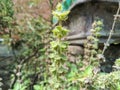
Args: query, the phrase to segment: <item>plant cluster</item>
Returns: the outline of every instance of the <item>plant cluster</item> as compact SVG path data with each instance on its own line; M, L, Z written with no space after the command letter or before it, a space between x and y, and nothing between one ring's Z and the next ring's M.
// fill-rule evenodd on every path
M62 8L60 4L57 6L57 10L53 12L53 14L59 21L59 25L54 28L56 29L53 29L53 35L55 39L51 43L51 53L50 55L51 63L49 71L50 69L50 77L48 81L49 90L50 88L54 90L71 90L88 89L93 86L91 86L96 75L99 71L99 61L101 58L99 54L98 56L98 43L99 39L98 39L100 35L100 30L102 30L103 26L102 20L101 20L98 18L96 18L96 20L93 24L91 32L91 36L88 36L87 39L85 46L85 50L84 57L77 61L77 63L73 63L68 60L67 59L66 52L68 45L69 44L64 41L61 39L67 35L68 30L62 27L62 22L67 16L69 11L65 12L62 15L61 12Z
M104 62L105 60L104 56L100 53L103 53L99 49L99 42L100 32L103 28L103 22L100 18L96 17L94 22L93 22L91 31L91 35L87 37L87 38L84 45L84 55L82 56L80 55L75 57L79 59L75 62L71 62L68 58L68 51L67 51L69 43L63 39L68 33L70 31L63 27L63 21L67 20L70 11L64 11L62 5L59 3L56 8L56 10L52 13L54 17L58 19L58 25L53 28L42 18L40 17L35 18L29 17L26 16L24 19L19 22L16 21L16 25L13 26L12 22L13 18L13 13L12 4L10 0L2 0L0 3L1 6L0 11L0 29L1 29L0 33L7 29L8 28L10 28L10 32L8 32L10 40L11 50L12 48L13 55L15 62L13 66L12 64L12 69L14 69L11 75L11 83L10 90L120 90L120 75L119 77L120 71L119 72L120 66L120 59L115 60L115 65L113 66L114 70L113 72L109 73L100 72L100 63ZM48 31L52 29L52 34ZM2 84L2 82L1 84L0 82L0 87ZM48 42L51 41L50 43ZM50 44L50 49L49 47ZM1 82L1 78L0 81Z
M118 70L117 71L109 72L111 73L100 72L100 63L104 62L105 60L104 56L102 55L102 51L100 50L99 49L98 45L100 33L99 33L101 29L102 31L103 25L103 24L101 20L97 18L95 22L94 22L92 26L94 28L92 29L91 30L91 34L92 32L91 37L90 35L87 39L87 43L89 44L85 44L85 50L83 59L85 63L86 66L92 66L92 76L93 77L89 78L89 83L87 82L89 85L84 84L86 85L83 87L88 86L87 89L88 90L119 90L120 88L119 79L120 81L119 72L119 59L116 60L115 65L114 67ZM86 60L88 61L85 61ZM90 70L89 71L90 73Z
M57 11L53 11L53 15L59 20L59 25L58 25L52 30L55 40L50 43L51 45L51 51L52 53L50 55L51 60L50 71L51 75L48 82L50 83L50 87L54 90L61 90L65 89L65 84L66 86L65 82L67 82L65 75L67 72L67 68L65 67L65 63L67 60L66 54L67 50L68 43L62 40L62 38L66 36L68 32L68 30L63 27L62 26L62 21L66 20L67 18L68 13L69 15L69 11L60 12L62 11L62 5L60 4L58 4L56 10Z
M1 6L0 11L0 21L1 25L0 29L1 29L0 33L3 34L2 37L4 39L4 43L10 46L10 50L12 50L13 58L12 58L14 62L10 67L11 75L11 83L9 83L10 87L11 90L33 90L34 86L38 82L42 80L43 82L43 75L46 70L46 65L47 65L45 60L46 58L45 52L47 48L46 49L46 45L48 45L49 36L48 31L50 28L50 26L43 18L39 17L36 18L28 17L27 16L20 21L17 21L13 16L13 4L11 0L2 0L0 3ZM3 31L5 30L9 30L9 33L8 31L6 35L6 32ZM14 19L15 24L14 25L12 21ZM5 42L7 38L8 42ZM17 13L16 11L15 13Z
M7 33L11 32L10 31L9 28L11 25L13 21L13 16L14 12L13 7L13 2L10 0L1 0L0 3L0 33L1 35Z
M91 34L91 35L87 37L87 41L86 41L84 46L85 46L84 52L84 56L83 63L85 60L85 64L89 65L98 66L99 66L99 58L103 58L99 56L101 55L98 54L100 54L98 44L99 42L100 32L103 28L103 21L98 18L96 18L92 25Z
M97 17L93 23L91 31L91 35L87 37L87 40L85 41L84 48L84 54L82 58L80 59L80 63L76 66L78 67L79 65L79 70L76 71L78 71L77 76L77 78L75 75L74 78L76 77L77 84L78 83L79 83L77 89L75 90L83 89L87 90L91 90L92 89L92 85L97 74L100 70L99 67L100 67L99 63L100 65L100 60L99 62L100 58L97 56L100 56L99 52L100 53L98 46L99 39L100 35L100 31L101 31L103 27L103 23L102 20L101 20L98 18Z
M13 39L12 44L13 50L16 51L16 50L19 52L15 52L14 55L16 61L17 61L15 65L15 72L14 77L12 74L12 78L13 84L12 82L11 88L13 88L13 90L24 90L28 89L29 90L33 89L35 84L40 80L43 80L44 75L43 75L46 70L46 63L45 58L46 60L45 50L46 52L45 44L49 43L45 41L45 37L46 39L49 38L45 35L49 32L46 30L49 30L49 26L40 16L39 18L27 20L27 24L26 22L21 22L28 27L23 27L22 24L16 26L15 25L14 30L18 29L17 36L18 34L20 38L19 41L17 41ZM16 33L13 33L13 35L16 35ZM17 44L20 43L20 45Z
M17 66L18 68L18 72L16 73L17 77L17 81L14 85L14 90L18 89L23 90L29 89L40 90L77 90L81 89L90 90L97 90L104 89L102 90L111 89L115 89L119 90L119 80L120 80L118 76L119 75L119 71L115 71L110 73L111 74L101 73L100 70L100 63L105 61L105 59L102 55L98 45L99 42L100 32L103 28L103 21L97 17L93 23L90 36L88 36L84 46L84 56L80 58L77 62L78 63L73 63L68 60L67 55L67 50L69 43L63 40L64 37L68 34L68 30L66 29L62 26L62 22L66 20L69 13L69 11L63 11L62 8L61 4L58 4L56 9L53 13L54 17L58 18L58 24L52 31L53 33L52 40L50 43L50 51L49 53L50 63L46 63L44 60L44 48L44 43L43 45L44 38L41 32L45 33L44 30L48 29L44 26L44 24L40 22L43 20L38 21L38 19L35 20L31 19L31 21L28 21L27 24L28 27L24 27L23 32L19 32L25 42L25 43L22 44L24 47L21 51L19 55L18 62L19 62ZM29 56L30 56L35 53L34 52L34 51L39 50L36 55L28 59L28 61L24 60L24 57ZM24 63L21 63L20 59L23 59ZM34 41L35 41L34 44L30 44ZM40 52L41 53L43 54L41 56ZM43 30L43 31L39 31L39 30ZM33 37L35 38L31 38L31 36ZM33 60L35 60L34 64ZM26 29L25 33L24 31Z

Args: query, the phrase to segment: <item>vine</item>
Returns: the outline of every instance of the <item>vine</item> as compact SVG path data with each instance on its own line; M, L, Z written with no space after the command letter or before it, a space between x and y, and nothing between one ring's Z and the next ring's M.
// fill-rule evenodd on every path
M119 5L116 15L114 16L114 20L112 25L112 29L110 31L109 36L105 44L103 49L102 54L102 56L109 45L109 42L113 34L116 22L118 17L119 17L120 7L120 3L119 1Z

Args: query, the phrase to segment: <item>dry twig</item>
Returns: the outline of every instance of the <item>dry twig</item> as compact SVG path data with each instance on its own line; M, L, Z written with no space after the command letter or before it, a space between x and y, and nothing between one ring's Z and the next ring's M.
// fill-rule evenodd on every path
M120 3L119 1L119 5L116 15L114 15L114 20L112 25L112 29L110 31L109 36L104 46L102 53L103 56L105 51L109 45L109 42L113 34L116 22L119 15L120 9Z

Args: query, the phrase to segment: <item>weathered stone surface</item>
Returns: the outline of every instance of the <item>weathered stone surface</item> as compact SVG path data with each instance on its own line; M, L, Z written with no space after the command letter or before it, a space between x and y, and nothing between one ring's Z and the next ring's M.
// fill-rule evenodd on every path
M83 45L86 39L86 37L90 35L91 34L90 29L92 28L92 24L94 21L96 17L97 17L103 20L103 22L104 26L102 31L100 32L101 34L100 40L99 42L102 46L102 48L100 47L102 49L104 45L104 44L107 40L114 20L114 15L116 14L118 7L118 1L120 0L95 0L97 1L91 0L76 0L79 1L72 5L70 10L71 10L68 20L67 19L65 27L69 29L70 31L69 35L65 38L71 43L69 44L74 45L73 47L71 46L69 48L70 53L73 54L73 55L69 56L70 61L73 61L77 59L73 56L74 55L78 54L76 55L82 54L80 53L84 51L79 50L79 45ZM118 20L115 26L114 31L109 43L111 44L107 49L104 54L106 59L106 62L101 64L101 70L104 72L110 72L112 71L112 67L114 63L115 60L120 57L120 23ZM113 43L118 43L118 45L113 45ZM77 45L77 47L74 46Z
M106 50L104 55L106 59L106 62L102 63L101 66L101 70L104 72L108 72L108 73L112 71L112 66L113 66L116 59L120 58L120 44L114 45L116 44L113 44L109 46Z
M10 82L11 84L10 79L11 79L10 76L11 78L11 73L10 73L13 69L13 67L12 67L15 63L11 49L7 46L5 45L0 44L0 76L2 79L1 83L2 82L3 83L2 88L4 90L8 90L10 86Z
M12 56L12 53L10 48L6 45L4 45L0 44L0 56L3 57L7 57Z
M83 47L77 46L68 46L68 53L72 54L73 55L83 55L83 50L84 52Z
M13 0L15 9L16 10L18 11L15 16L16 16L17 20L21 20L25 18L27 16L37 17L41 16L47 20L50 21L51 19L52 8L53 9L55 9L56 4L62 0L52 0L53 4L53 7L51 7L51 5L49 1L50 0Z
M2 86L3 90L8 90L10 86L11 82L10 81L11 77L10 79L11 75L11 73L9 72L13 71L13 67L15 63L14 59L11 57L4 57L0 58L0 76L2 79L3 86L2 84Z
M69 61L73 63L75 63L79 61L81 56L82 56L84 52L83 47L78 46L74 46L70 45L69 47L68 45L68 55L67 56Z
M100 43L102 43L106 42L107 39L109 35L109 33L112 27L112 24L114 19L114 15L116 14L118 7L118 3L116 2L99 2L101 0L98 0L98 2L94 2L95 1L90 2L92 0L89 0L89 2L85 2L84 0L83 0L84 2L85 3L76 4L76 6L73 6L75 7L71 9L71 12L68 19L66 23L66 27L70 30L70 32L67 38L67 39L71 44L75 45L77 45L75 44L80 45L84 43L84 38L85 40L87 36L91 34L90 29L92 28L92 24L94 21L96 17L97 17L103 20L104 26L103 30L101 32ZM115 32L113 33L112 40L111 38L110 43L119 43L120 41L120 30L119 32L120 28L120 23L119 20L116 24L115 29L114 28ZM79 1L81 0L77 0Z

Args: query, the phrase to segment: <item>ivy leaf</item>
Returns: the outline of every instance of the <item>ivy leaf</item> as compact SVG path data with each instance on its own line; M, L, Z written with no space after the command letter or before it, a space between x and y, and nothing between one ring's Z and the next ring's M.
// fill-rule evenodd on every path
M80 73L79 78L80 76L79 81L84 82L86 78L87 79L89 76L90 78L93 74L92 73L93 67L91 66L90 66L86 67L86 69L82 72Z
M55 67L51 67L50 70L53 74L54 73L56 72L56 68Z
M61 74L65 71L63 67L60 67L58 71L59 74Z
M97 25L102 27L103 25L103 21L102 20L98 20L97 23Z
M95 28L96 32L100 32L102 29L102 27L97 27Z
M71 64L70 66L71 70L69 74L68 75L68 81L76 81L78 77L78 70L76 65L75 64Z
M52 52L49 56L49 58L54 58L56 55L53 53Z
M61 3L58 3L56 7L56 11L62 11L63 8L62 7Z
M51 47L53 50L58 50L59 46L59 42L53 41L51 43L50 41Z
M54 30L52 30L54 36L61 39L62 38L67 35L67 34L69 30L66 29L61 26L56 26Z
M115 90L120 90L120 83L118 82L116 86L118 88Z
M92 74L93 67L92 66L88 66L85 70L84 72L84 76L91 76Z
M68 13L69 15L70 11L59 12L57 11L53 11L52 14L60 21L65 21L68 17Z
M39 85L34 85L34 90L44 90L42 89L44 88Z
M120 67L120 58L118 59L116 59L115 64L116 66Z
M61 84L59 83L55 83L55 88L59 88Z

